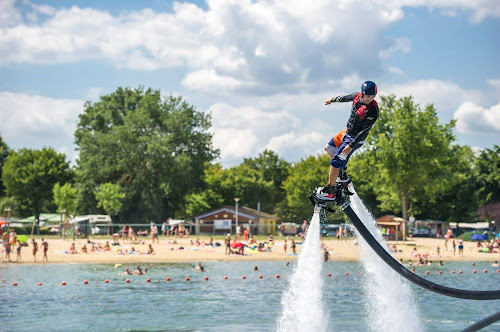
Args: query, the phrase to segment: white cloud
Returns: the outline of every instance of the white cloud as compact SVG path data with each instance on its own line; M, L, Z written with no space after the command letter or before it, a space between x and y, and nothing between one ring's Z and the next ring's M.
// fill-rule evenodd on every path
M383 58L387 58L394 53L400 51L404 53L409 53L411 49L411 43L409 39L407 38L397 38L393 40L392 39L392 44L388 47L379 51L379 57Z
M0 0L0 29L6 27L13 26L22 22L22 17L20 11L14 7L15 0Z
M448 115L447 117L451 119L451 114L463 103L473 100L481 104L489 101L487 96L483 91L470 90L466 90L457 85L456 83L434 79L425 80L410 81L400 84L391 84L387 85L383 84L378 84L378 93L385 95L394 94L398 97L413 96L415 101L422 106L432 103L441 115L440 118L447 120L442 115Z
M405 73L402 70L396 67L391 66L391 67L388 68L388 71L393 74L399 75L403 75Z
M92 87L88 90L86 98L93 100L99 99L104 89L100 87Z
M12 148L33 148L38 149L47 146L55 148L56 150L67 151L69 159L74 159L74 154L73 135L76 128L79 113L83 111L84 100L71 99L57 99L40 96L7 92L0 92L0 111L1 135L5 142Z
M464 0L441 1L435 0L378 1L361 6L357 0L332 1L326 0L315 1L315 6L300 0L281 1L277 0L261 1L208 0L206 10L189 3L174 2L172 12L157 13L150 9L122 12L116 16L101 10L77 7L59 8L25 2L26 14L40 15L45 19L24 23L13 0L0 0L0 66L15 64L53 64L92 60L105 60L120 68L148 71L164 68L181 67L187 71L184 83L187 88L204 91L222 89L247 89L258 87L264 91L285 85L288 89L307 86L311 89L319 83L347 72L358 72L373 76L380 71L380 62L364 62L366 48L383 58L395 52L410 52L410 40L404 36L390 40L384 39L383 32L404 17L403 7L423 7L471 12L474 21L490 17L500 17L500 10L495 1L472 2ZM353 15L364 25L352 24ZM208 79L207 83L199 81L202 77Z
M497 104L488 109L482 107L469 102L462 104L457 110L454 115L454 117L457 121L457 130L462 133L469 133L481 135L500 135L500 103Z

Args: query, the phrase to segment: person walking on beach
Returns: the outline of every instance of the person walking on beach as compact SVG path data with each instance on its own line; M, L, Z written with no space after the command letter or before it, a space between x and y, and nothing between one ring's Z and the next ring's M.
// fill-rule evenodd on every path
M16 249L17 254L16 261L19 262L21 261L21 251L22 245L20 241L18 239Z
M36 262L36 254L38 250L38 245L36 241L34 240L36 239L32 239L33 250L32 248L32 250L34 258L34 262Z
M41 239L42 241L41 245L43 248L43 256L42 261L44 261L44 259L47 263L48 261L47 253L48 249L48 245L49 246L47 241L43 238Z
M284 248L283 246L284 250L285 255L287 252L287 239L285 239L284 244Z
M162 226L161 227L162 235L165 236L166 234L166 222L163 222Z
M459 239L458 242L459 256L463 256L463 247L464 249L463 240L461 239Z
M293 238L291 239L291 243L292 253L295 254L296 254L296 244Z
M225 239L225 246L226 244L225 254L227 255L231 254L231 249L230 244L231 246L231 240L230 233L227 233L227 235Z
M453 254L455 257L456 251L456 243L454 238L453 237L452 244L453 250Z
M122 229L121 233L122 232L123 241L125 244L125 239L126 241L128 237L128 233L126 225L123 225Z

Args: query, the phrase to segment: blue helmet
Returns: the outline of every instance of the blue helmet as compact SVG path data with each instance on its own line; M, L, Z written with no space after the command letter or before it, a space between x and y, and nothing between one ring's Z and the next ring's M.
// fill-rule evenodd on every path
M377 87L375 83L371 81L366 81L362 84L361 89L362 95L376 95L377 93Z

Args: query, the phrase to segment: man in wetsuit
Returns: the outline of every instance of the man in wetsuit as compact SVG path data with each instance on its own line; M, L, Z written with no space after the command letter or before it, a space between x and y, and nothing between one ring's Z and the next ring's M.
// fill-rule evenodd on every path
M371 81L365 81L361 87L361 92L355 92L348 95L335 97L326 101L324 105L328 105L334 102L352 102L351 114L347 123L347 130L338 148L334 153L330 161L330 169L328 182L325 187L321 190L321 194L326 197L332 198L335 194L334 185L341 169L343 170L353 152L362 146L370 130L379 116L378 104L374 99L377 93L377 87L375 83Z

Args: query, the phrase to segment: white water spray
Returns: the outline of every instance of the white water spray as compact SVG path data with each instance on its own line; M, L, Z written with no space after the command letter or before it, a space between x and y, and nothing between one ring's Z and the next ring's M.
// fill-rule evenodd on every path
M326 319L323 307L322 294L323 283L322 276L322 257L320 237L320 222L319 213L314 213L307 234L302 250L299 256L297 264L291 277L288 289L282 298L283 311L278 323L278 332L285 332L304 331L319 332L326 331L328 319Z
M423 331L424 329L410 286L403 278L389 267L372 249L359 233L356 231L357 237L362 249L361 252L361 260L364 267L367 272L363 285L366 299L365 305L368 313L368 327L373 331L401 331L410 332ZM351 196L351 207L374 237L388 252L388 248L383 238L381 232L376 226L375 220L366 208L357 194Z

